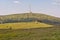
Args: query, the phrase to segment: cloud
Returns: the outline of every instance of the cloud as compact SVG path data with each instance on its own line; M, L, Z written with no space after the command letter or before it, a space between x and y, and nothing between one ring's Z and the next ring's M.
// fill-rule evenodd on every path
M60 2L60 0L54 0L52 1L59 2Z
M53 2L52 4L56 5L60 5L60 3Z
M53 3L52 4L56 5L60 5L60 0L53 0Z
M52 0L55 1L53 2L60 3L60 0Z
M19 4L21 2L17 1L13 1L13 3Z

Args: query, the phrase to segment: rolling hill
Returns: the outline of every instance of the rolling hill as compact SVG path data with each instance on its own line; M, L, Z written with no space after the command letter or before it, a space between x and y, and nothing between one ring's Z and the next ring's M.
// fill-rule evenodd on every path
M59 18L52 16L40 13L19 13L21 14L16 14L8 15L0 16L0 24L8 23L12 23L21 22L27 22L38 21L39 22L48 24L53 25L60 25L60 18Z

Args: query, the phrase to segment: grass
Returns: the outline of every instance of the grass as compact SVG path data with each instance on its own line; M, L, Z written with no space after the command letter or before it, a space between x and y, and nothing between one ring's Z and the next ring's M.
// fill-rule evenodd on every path
M5 29L0 29L0 40L60 40L60 27L52 27L48 28L40 28L28 29L11 29L13 30Z
M13 29L22 29L31 28L35 28L46 27L52 27L52 25L44 24L46 23L34 22L22 22L18 23L12 23L0 24L0 29L7 29L11 27Z

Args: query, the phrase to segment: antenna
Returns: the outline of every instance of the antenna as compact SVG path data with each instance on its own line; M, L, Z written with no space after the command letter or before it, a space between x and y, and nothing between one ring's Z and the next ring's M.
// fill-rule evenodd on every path
M29 3L29 13L32 13L32 6L31 8L32 1L30 0Z
M28 9L29 14L27 14L27 18L29 19L30 18L32 14L31 5L31 0L30 1L28 5L29 11Z
M29 6L29 12L32 13L31 8L31 3Z

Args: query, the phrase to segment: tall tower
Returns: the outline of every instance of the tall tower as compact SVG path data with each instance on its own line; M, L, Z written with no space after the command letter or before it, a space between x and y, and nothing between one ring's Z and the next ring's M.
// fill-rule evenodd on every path
M31 2L29 5L29 13L28 17L31 18L32 18L32 13Z
M31 7L31 3L29 6L29 13L32 13Z
M28 19L32 17L32 11L31 4L31 0L30 1L28 5L28 12L27 17Z

